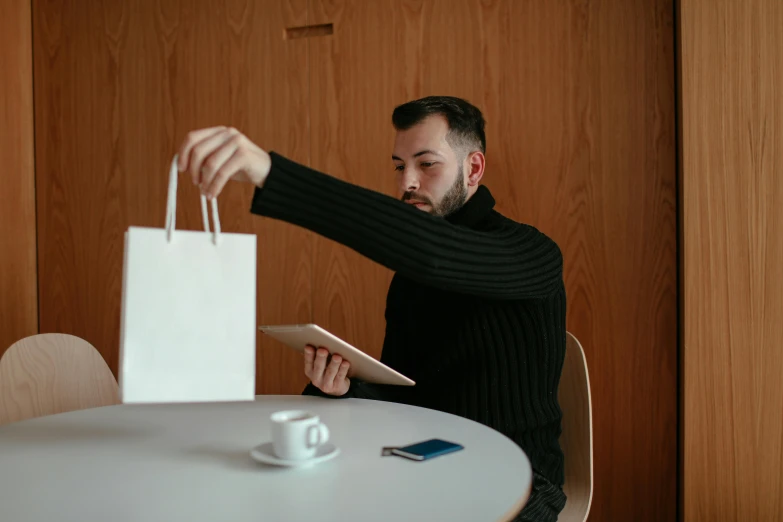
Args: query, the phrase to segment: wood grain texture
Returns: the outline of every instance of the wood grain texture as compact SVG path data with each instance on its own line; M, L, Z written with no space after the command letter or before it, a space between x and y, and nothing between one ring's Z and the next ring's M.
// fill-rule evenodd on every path
M783 205L783 68L783 4L777 0L680 1L681 90L682 102L682 234L684 247L683 370L684 410L683 443L683 514L686 521L783 521L783 356L779 344L783 334Z
M534 225L555 238L563 250L569 307L568 326L584 345L593 383L596 476L591 520L662 521L676 518L677 343L675 113L673 7L671 0L644 2L545 2L450 0L431 1L415 0L312 0L310 24L334 23L334 35L311 40L312 166L352 182L393 195L391 111L396 104L428 94L460 95L481 107L487 119L487 171L484 179L505 215ZM314 269L314 319L373 355L379 355L384 331L384 298L390 273L351 251L318 237Z
M234 125L252 139L299 161L308 161L306 66L306 41L283 41L283 28L307 24L305 1L200 0L191 2L153 1L130 5L124 2L34 2L37 148L40 270L41 330L73 333L95 344L115 372L117 368L122 268L123 233L129 225L163 227L168 166L175 151L190 129L215 125ZM225 190L219 201L223 230L258 234L258 323L304 322L310 318L311 236L284 224L268 222L249 213L252 188L233 184ZM278 392L290 389L289 375L300 389L304 386L301 357L259 335L257 391ZM199 230L200 220L197 190L188 183L180 183L178 227Z
M394 69L401 61L395 54L401 41L391 28L400 26L395 6L387 1L369 2L361 1L313 1L310 5L310 24L332 23L335 34L324 38L310 39L311 165L315 168L346 180L390 195L394 194L394 176L390 159L393 136L390 120L391 109L404 98L394 77ZM384 311L386 293L392 274L389 270L328 239L316 237L313 282L313 321L372 356L380 358L385 329Z
M2 184L0 210L0 356L13 342L38 332L38 310L36 272L36 230L33 111L32 26L30 4L29 0L1 0L0 5L0 115L0 159Z
M40 334L27 337L14 343L0 359L0 425L36 417L89 408L119 404L119 387L114 375L96 349L83 339L67 334Z

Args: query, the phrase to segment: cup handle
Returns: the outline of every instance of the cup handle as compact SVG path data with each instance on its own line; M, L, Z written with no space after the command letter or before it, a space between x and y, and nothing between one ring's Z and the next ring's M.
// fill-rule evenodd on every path
M310 448L316 447L327 442L329 439L329 431L326 425L320 422L319 424L310 426L307 431L307 447Z

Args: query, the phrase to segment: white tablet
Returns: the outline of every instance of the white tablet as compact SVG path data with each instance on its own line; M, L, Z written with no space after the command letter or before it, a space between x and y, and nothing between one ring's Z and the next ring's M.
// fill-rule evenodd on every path
M415 382L315 324L300 324L298 325L270 325L260 326L259 330L271 337L302 353L307 345L327 348L331 354L338 354L351 364L348 375L349 378L354 377L370 383L410 386L415 386Z

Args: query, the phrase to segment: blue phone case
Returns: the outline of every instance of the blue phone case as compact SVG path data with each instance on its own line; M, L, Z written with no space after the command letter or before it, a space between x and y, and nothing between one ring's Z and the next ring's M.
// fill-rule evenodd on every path
M432 439L392 450L393 454L407 458L421 461L430 459L439 456L465 449L462 445L438 439Z

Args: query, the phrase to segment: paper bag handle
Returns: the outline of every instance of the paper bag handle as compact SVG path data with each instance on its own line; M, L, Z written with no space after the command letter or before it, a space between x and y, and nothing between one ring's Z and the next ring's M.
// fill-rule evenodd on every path
M176 199L178 178L179 172L177 166L178 158L176 154L171 162L166 213L166 221L167 241L171 242L176 223ZM215 230L213 234L213 242L217 245L221 231L217 203L217 198L213 198L211 202L212 218ZM203 225L205 232L210 232L206 196L201 193L201 210Z

